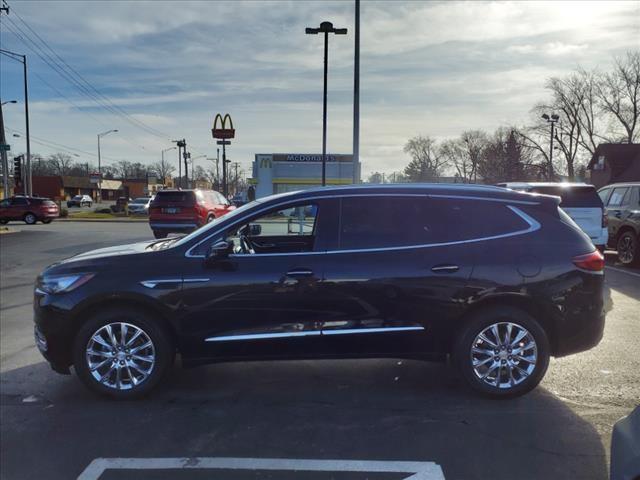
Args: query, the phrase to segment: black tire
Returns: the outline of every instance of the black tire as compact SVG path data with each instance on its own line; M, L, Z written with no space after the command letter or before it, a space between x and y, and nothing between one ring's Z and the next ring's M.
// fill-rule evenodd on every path
M215 221L215 215L211 214L207 217L207 219L206 223L209 223L213 221L214 219Z
M154 230L153 233L154 237L157 239L163 239L167 237L168 233L163 231Z
M175 355L175 350L171 337L164 327L145 311L133 308L115 308L102 311L89 318L78 332L74 341L73 350L74 368L81 381L93 392L119 400L139 398L148 394L163 378L169 370L173 363ZM93 335L105 326L115 323L125 323L129 325L129 332L133 331L132 326L143 331L152 344L155 361L149 374L136 385L128 389L118 389L110 387L94 378L88 363L86 352ZM117 326L114 330L118 344L120 339ZM123 366L123 381L127 379ZM115 367L106 364L106 369ZM102 370L96 370L101 374ZM116 375L115 369L112 375Z
M618 254L618 260L624 265L633 265L638 263L640 258L640 253L639 251L640 247L637 236L633 232L628 230L622 233L618 238L616 243L616 247Z
M477 312L468 319L458 335L454 349L454 357L463 377L472 388L485 395L495 398L513 398L524 394L535 388L540 382L545 374L549 364L550 350L548 338L544 330L537 321L524 311L510 306L488 308ZM511 323L526 330L535 342L537 353L537 357L534 365L521 361L515 361L526 370L531 369L527 375L522 375L514 366L513 371L516 378L516 383L501 388L489 383L491 376L484 380L476 372L472 363L472 348L476 342L477 336L487 328L495 324L502 324L499 328L506 329L506 323ZM517 354L512 357L510 350L507 359L501 356L507 355L506 351L499 353L502 347L498 346L495 351L487 342L484 347L495 352L485 357L479 356L478 360L491 362L489 367L479 367L488 369L497 368L500 373L494 376L496 383L502 383L502 379L509 373L508 366L503 367L502 364L513 365L512 360Z
M43 220L42 218L42 223L44 224L48 224L51 223L53 219L51 218L44 218Z
M30 212L29 212L25 214L23 218L24 222L29 225L33 225L37 223L37 219L36 215Z
M10 221L6 219L0 219L0 224L2 224L3 225L8 223Z

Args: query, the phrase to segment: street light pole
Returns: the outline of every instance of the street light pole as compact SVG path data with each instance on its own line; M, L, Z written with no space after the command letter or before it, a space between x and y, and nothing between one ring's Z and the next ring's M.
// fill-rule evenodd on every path
M102 197L101 187L102 183L101 166L101 152L100 141L101 137L108 135L108 134L118 132L118 129L114 129L101 133L97 134L98 152L98 196L97 194L98 199L98 203L101 203Z
M555 123L559 120L559 115L553 114L550 116L545 113L541 116L550 124L550 137L549 160L549 169L548 173L549 177L549 180L554 181L555 179L555 175L553 169L553 151L554 131L554 127Z
M359 130L360 119L359 100L360 78L360 0L355 0L354 44L354 85L353 108L353 147L352 151L353 177L353 184L358 183L359 179L360 162L359 157Z
M333 33L337 35L347 35L347 28L334 28L332 23L326 21L321 23L319 28L306 28L304 33L316 35L320 33L324 33L324 76L323 99L323 129L322 152L322 186L326 186L326 142L327 120L327 88L328 66L328 34Z
M163 149L161 152L161 156L163 172L165 170L164 155L165 152L178 148L174 146L166 149ZM164 186L166 182L166 178L163 177L162 181L163 185Z

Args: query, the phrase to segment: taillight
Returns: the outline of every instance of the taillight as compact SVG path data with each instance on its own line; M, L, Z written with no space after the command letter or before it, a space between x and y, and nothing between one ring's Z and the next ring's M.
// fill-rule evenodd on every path
M603 271L605 266L604 256L598 249L590 253L574 257L572 260L573 262L578 268L589 271L598 272Z
M603 209L602 218L602 228L607 228L608 226L608 218L606 214Z

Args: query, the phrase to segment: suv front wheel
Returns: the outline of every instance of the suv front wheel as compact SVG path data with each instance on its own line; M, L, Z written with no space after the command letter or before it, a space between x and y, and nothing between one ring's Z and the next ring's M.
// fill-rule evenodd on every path
M73 352L75 372L85 385L95 392L117 399L130 399L145 395L158 384L173 363L175 353L171 339L165 329L144 312L132 309L117 308L104 311L94 316L86 322L79 331L74 342Z
M550 353L549 342L544 330L531 316L518 308L506 307L495 307L478 312L466 323L457 340L454 353L457 363L464 378L471 387L480 392L494 397L507 398L523 395L537 386L546 372L548 366Z

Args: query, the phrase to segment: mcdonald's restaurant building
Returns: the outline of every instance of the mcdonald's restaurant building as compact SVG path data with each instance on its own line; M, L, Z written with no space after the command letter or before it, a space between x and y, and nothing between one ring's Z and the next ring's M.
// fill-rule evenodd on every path
M252 170L253 177L248 181L255 186L257 199L274 194L306 189L322 185L322 154L278 153L271 154L256 154ZM352 154L327 154L326 169L326 185L348 185L353 183L355 167L359 184L360 174L358 167L354 165Z

